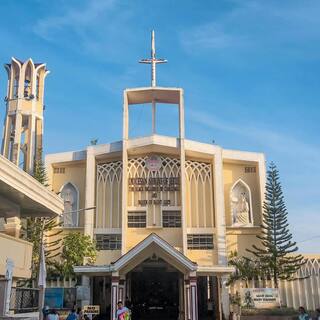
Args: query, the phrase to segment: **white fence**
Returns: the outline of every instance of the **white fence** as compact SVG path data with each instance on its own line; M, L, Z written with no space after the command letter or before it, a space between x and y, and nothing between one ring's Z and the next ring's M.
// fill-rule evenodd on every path
M279 290L281 302L282 305L296 309L302 306L309 310L314 310L320 307L320 259L306 259L306 263L300 270L297 275L298 280L290 281L280 281ZM272 280L255 279L249 281L249 288L273 288L274 284ZM238 281L231 286L230 292L233 296L236 292L240 292L240 288L245 288L245 281Z

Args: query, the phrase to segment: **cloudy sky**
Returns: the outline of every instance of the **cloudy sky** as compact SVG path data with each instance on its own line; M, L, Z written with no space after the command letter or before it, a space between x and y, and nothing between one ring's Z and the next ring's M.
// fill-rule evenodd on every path
M316 0L268 0L167 1L67 0L46 1L34 0L1 0L0 5L0 62L9 62L12 55L22 60L31 57L37 62L46 62L50 73L46 82L45 105L45 153L83 149L95 137L100 144L121 139L122 89L129 87L147 86L150 82L150 70L148 66L138 64L137 60L150 56L150 30L154 28L156 32L157 56L169 59L169 64L158 66L158 85L181 87L185 88L186 120L186 134L188 138L210 143L214 142L226 148L264 152L269 162L273 160L279 168L292 230L302 252L320 252L320 141L320 75L320 2ZM136 107L132 114L132 134L141 135L150 131L150 108ZM158 112L159 133L171 134L176 132L176 109L167 105ZM4 98L6 87L6 71L0 72L0 93ZM4 102L0 116L4 116Z

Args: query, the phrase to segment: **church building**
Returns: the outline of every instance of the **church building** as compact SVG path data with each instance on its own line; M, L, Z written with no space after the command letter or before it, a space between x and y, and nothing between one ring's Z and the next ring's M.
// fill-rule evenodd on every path
M211 312L218 319L229 314L229 297L226 282L229 274L234 271L227 263L229 253L237 251L240 256L255 240L260 231L265 180L265 159L263 154L251 152L224 149L217 145L192 141L185 138L185 123L184 92L182 88L160 87L156 85L156 65L167 61L155 57L154 36L152 32L152 58L139 61L151 64L152 74L151 87L125 89L123 93L123 140L99 145L91 145L81 151L73 151L47 155L46 164L53 191L61 195L65 202L64 227L69 232L78 231L88 235L94 239L99 250L95 265L75 266L75 272L82 276L81 295L77 296L83 305L88 304L100 305L102 313L114 317L117 301L130 300L133 305L159 313L168 318L192 320L203 319ZM129 109L135 105L152 109L152 132L148 137L129 137ZM156 134L156 108L165 103L178 110L178 120L179 134L175 138Z
M121 141L89 146L84 150L46 155L46 164L50 188L62 197L64 202L64 232L79 232L90 236L96 243L98 254L94 265L75 266L74 270L83 280L77 291L77 303L83 305L99 305L103 318L114 320L117 301L130 301L136 313L136 319L142 319L147 315L161 318L193 320L202 319L221 319L229 315L229 290L226 279L235 270L228 265L228 256L234 252L243 255L246 249L256 242L256 235L260 233L265 181L265 159L263 154L259 153L225 149L217 145L192 141L185 138L185 111L184 92L182 88L162 87L156 85L156 65L167 61L156 57L153 31L151 57L140 61L151 65L151 87L125 89L123 93L123 135ZM24 63L13 58L12 63L5 65L9 76L6 114L2 154L18 165L22 163L23 169L32 173L34 159L41 156L42 141L43 97L44 80L48 72L44 64L34 64L31 59ZM136 105L152 109L152 131L149 136L133 137L129 135L129 109ZM177 136L163 136L156 133L157 111L164 103L178 110L177 124L179 129Z

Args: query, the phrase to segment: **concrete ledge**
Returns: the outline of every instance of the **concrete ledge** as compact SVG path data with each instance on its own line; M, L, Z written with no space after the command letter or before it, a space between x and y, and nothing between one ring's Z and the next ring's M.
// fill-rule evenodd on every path
M4 316L0 316L0 320L38 320L39 318L39 312L33 312L31 313L11 314L9 314Z

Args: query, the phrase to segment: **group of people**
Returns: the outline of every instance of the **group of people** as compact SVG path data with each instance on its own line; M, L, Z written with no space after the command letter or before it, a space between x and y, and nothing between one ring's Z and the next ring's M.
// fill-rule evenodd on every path
M87 316L84 314L83 313L81 308L80 307L78 308L72 308L69 313L66 319L67 320L89 320ZM43 309L43 320L57 320L61 319L59 313L54 309L55 308L51 309L47 306L46 305Z
M320 320L320 308L317 308L315 311L315 317L311 317L306 311L304 307L300 306L302 307L299 307L299 320Z

